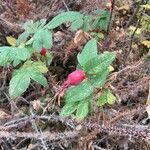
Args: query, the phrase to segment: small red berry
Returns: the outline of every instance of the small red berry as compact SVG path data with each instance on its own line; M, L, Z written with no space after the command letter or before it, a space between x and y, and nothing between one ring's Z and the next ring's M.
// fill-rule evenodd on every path
M42 56L45 56L47 52L46 48L42 47L40 53Z

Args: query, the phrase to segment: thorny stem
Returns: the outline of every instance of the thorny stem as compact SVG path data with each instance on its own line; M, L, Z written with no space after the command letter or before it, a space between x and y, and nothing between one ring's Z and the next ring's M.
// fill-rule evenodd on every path
M105 132L113 135L115 134L121 136L127 136L137 138L141 138L147 142L149 142L150 138L150 134L149 129L141 130L137 129L134 127L135 128L130 128L123 126L111 126L101 125L94 123L96 124L92 124L88 123L90 124L86 124L84 125L92 130L96 130L98 134L100 132Z

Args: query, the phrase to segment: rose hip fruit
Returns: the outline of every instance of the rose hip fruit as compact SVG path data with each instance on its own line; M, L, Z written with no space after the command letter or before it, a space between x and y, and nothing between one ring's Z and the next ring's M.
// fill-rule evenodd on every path
M82 70L76 70L74 71L68 75L66 83L67 81L69 85L77 85L82 82L85 78L85 72Z
M45 56L47 52L46 48L42 47L40 53L42 56Z
M69 88L71 86L80 84L85 78L86 78L85 73L83 70L79 69L77 70L76 70L69 74L66 81L63 83L59 90L56 94L56 96L60 97L58 99L63 96L67 88Z

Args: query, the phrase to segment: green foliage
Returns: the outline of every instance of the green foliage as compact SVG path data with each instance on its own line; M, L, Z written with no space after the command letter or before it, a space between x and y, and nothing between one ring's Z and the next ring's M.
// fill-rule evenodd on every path
M45 30L43 29L38 31L37 31L33 37L33 49L35 49L35 51L40 52L41 48L44 47L47 49L51 49L53 43L52 42L52 33L50 32L46 29Z
M67 117L70 113L70 115L76 111L76 117L78 120L82 119L87 116L90 110L90 104L91 102L94 98L94 89L103 87L106 81L107 77L109 73L109 67L115 58L115 53L113 52L106 52L102 54L98 54L97 49L97 44L95 39L90 39L92 40L88 41L83 50L79 55L78 53L78 61L81 68L82 69L86 72L87 79L82 82L78 85L73 87L71 87L67 90L65 99L66 105L62 108L61 112L61 116L65 116L63 112L68 110ZM101 97L102 101L101 106L107 103L111 104L115 99L115 98L111 93L109 90L104 91L104 96ZM74 111L69 111L70 107L66 107L69 105L70 106L71 104L72 102L72 105L76 103L77 107Z
M88 114L90 110L90 101L83 101L79 102L76 113L76 118L77 120L81 120L85 118Z
M16 47L18 48L13 47L3 46L4 47L0 47L0 66L5 66L11 63L13 63L13 66L17 66L21 61L24 61L30 58L30 54L28 50L24 47Z
M86 74L95 75L99 73L103 73L103 70L104 72L113 61L115 58L115 53L113 52L105 52L103 54L99 55L98 55L95 57L89 60L89 61L83 66L84 70L88 73Z
M78 104L78 102L73 102L75 103L71 102L69 103L68 103L65 105L61 111L60 116L62 117L66 117L70 115L71 114L76 111Z
M45 27L45 28L49 29L53 29L61 25L62 23L71 22L71 29L76 30L80 28L83 24L83 15L79 12L70 11L68 12L64 12L58 15L51 20Z
M95 39L91 39L85 46L83 50L82 49L82 53L78 54L77 59L78 57L78 61L80 65L80 66L84 68L85 64L94 57L98 56L97 55L97 41Z
M46 73L48 71L46 66L41 62L37 62L27 61L20 69L16 70L15 71L13 74L11 81L10 79L9 89L9 93L11 97L15 97L20 96L23 92L27 91L26 90L29 86L31 79L46 87L48 84L46 79L42 74L42 73Z
M116 98L111 92L109 89L106 89L99 98L96 103L98 106L103 106L103 105L108 103L109 104L113 104L115 102Z
M109 15L110 17L109 11L100 9L98 9L94 12L98 15L99 15L95 21L93 22L92 26L93 28L100 27L101 30L107 31L107 28L109 20Z
M94 89L90 82L87 80L85 80L85 81L78 85L74 87L72 87L67 91L66 96L66 102L70 102L68 103L72 102L81 101L86 99L90 96L92 95Z
M45 87L48 85L47 80L43 74L48 71L46 65L50 65L52 60L52 54L51 49L53 45L53 29L58 27L64 23L69 23L71 31L75 31L81 29L86 32L99 28L102 30L106 31L107 29L109 17L109 11L99 9L95 11L97 17L93 17L93 15L84 15L79 12L72 11L64 12L58 15L51 20L47 24L46 19L42 19L37 21L30 20L26 22L23 26L24 32L19 36L17 40L12 37L8 37L7 40L11 46L6 46L0 47L0 66L4 67L8 65L13 65L14 69L9 85L9 93L12 98L18 97L25 92L30 85L31 81L35 81ZM109 67L115 58L115 53L110 52L106 52L102 54L98 54L97 47L97 41L96 39L103 39L103 33L96 33L92 35L96 38L91 39L85 46L82 52L77 56L78 62L78 66L86 72L87 79L77 86L71 87L66 91L65 100L66 104L62 109L60 115L63 117L69 116L73 113L75 113L78 120L85 118L91 110L92 102L94 100L95 92L94 94L95 88L103 88L109 73ZM104 96L102 94L101 98L105 96L106 97L102 105L106 103L112 103L107 99L113 99L113 95L107 91L107 96L106 96L106 91L104 91ZM45 56L41 56L40 53L42 47L46 48L47 52Z

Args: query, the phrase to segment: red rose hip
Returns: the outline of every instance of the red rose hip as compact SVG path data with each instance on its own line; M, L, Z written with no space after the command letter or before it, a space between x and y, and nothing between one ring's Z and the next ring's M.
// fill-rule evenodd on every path
M67 82L71 85L77 85L82 82L85 78L85 72L82 70L76 70L74 71L68 75L67 80Z
M46 48L42 47L40 53L42 56L45 56L47 52Z

